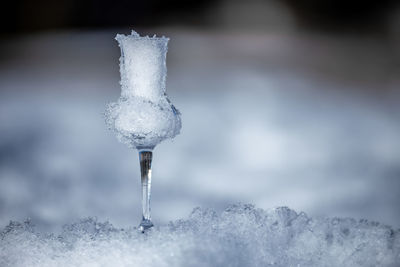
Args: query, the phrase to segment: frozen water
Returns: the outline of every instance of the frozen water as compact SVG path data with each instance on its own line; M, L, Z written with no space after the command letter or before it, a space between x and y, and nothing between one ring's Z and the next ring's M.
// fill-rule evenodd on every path
M161 99L156 103L141 97L136 97L132 98L120 98L117 103L110 104L108 107L108 111L107 124L116 131L118 139L131 147L153 147L165 139L175 137L179 132L181 127L180 116L179 112L170 103L167 98Z
M120 65L121 83L121 96L118 102L109 105L106 114L106 121L110 128L114 129L119 140L131 147L142 148L144 147L149 148L153 147L165 139L174 137L179 133L181 126L180 113L171 103L167 97L165 84L166 76L166 57L168 41L169 39L165 37L141 37L136 32L132 31L132 34L127 36L119 34L116 37L121 49Z
M35 232L31 222L27 221L23 223L12 222L2 230L0 237L0 266L400 266L400 232L384 225L363 220L359 221L352 219L313 219L302 213L298 213L285 207L268 210L256 209L253 205L238 204L229 206L221 215L211 210L195 208L189 218L176 221L164 226L155 228L145 234L140 233L134 229L117 229L108 222L102 223L90 217L77 223L64 226L63 231L58 235L46 235Z
M139 96L155 102L164 96L165 91L166 69L166 54L168 49L167 45L168 45L169 38L163 37L140 37L138 33L132 31L131 35L126 36L122 34L117 34L116 39L118 42L121 49L120 65L121 83L121 97L135 97Z

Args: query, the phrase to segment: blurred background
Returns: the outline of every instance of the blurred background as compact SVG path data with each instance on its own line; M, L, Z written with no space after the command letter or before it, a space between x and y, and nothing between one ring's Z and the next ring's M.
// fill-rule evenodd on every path
M121 53L114 38L117 33L129 34L132 28L142 34L169 36L167 92L175 105L182 113L183 127L181 135L156 147L154 157L152 209L154 222L160 224L187 216L196 205L220 210L233 202L250 202L263 209L284 206L315 216L364 218L400 227L400 7L399 1L319 0L206 0L202 1L68 0L16 0L2 3L0 46L0 227L4 227L11 220L23 220L28 217L43 231L53 231L65 224L87 216L96 216L102 220L108 219L118 227L137 226L141 215L138 153L117 142L114 134L106 129L102 113L107 103L116 100L120 95L118 58Z

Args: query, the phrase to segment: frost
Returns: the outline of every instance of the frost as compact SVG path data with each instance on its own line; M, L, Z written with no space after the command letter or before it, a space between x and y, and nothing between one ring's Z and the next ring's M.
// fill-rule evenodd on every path
M313 219L302 213L298 213L287 208L280 208L269 210L256 209L251 205L238 204L228 207L221 215L211 210L195 208L189 218L172 222L168 225L154 228L145 234L139 233L135 228L127 229L117 229L108 222L102 223L92 218L84 219L77 223L65 226L59 235L48 235L36 233L30 221L22 223L12 222L0 233L0 266L213 266L400 266L400 232L384 225L363 220L332 218L334 219Z
M109 105L106 112L106 121L110 129L115 131L119 140L131 147L141 148L144 147L153 147L165 139L172 138L179 134L181 127L180 113L171 103L166 94L166 55L168 48L168 43L169 39L165 37L140 37L136 32L132 31L132 34L127 36L119 34L115 37L121 49L120 65L121 83L121 97L117 102Z

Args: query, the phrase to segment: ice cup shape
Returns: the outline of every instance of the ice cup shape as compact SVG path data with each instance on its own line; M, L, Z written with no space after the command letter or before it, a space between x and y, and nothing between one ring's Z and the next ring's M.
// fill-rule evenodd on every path
M152 227L150 212L151 180L151 167L154 147L163 140L175 137L180 132L181 126L180 112L172 104L166 94L166 58L168 38L162 37L140 37L134 30L131 35L126 36L118 34L116 38L121 49L120 66L121 82L121 96L117 102L109 104L106 113L106 121L110 129L114 130L119 140L132 148L137 148L139 152L142 190L142 220L138 229L143 232L147 229Z
M166 94L166 57L169 39L165 37L140 37L134 30L131 35L124 35L118 34L116 38L121 49L120 65L121 81L121 96L118 101L109 105L106 114L106 121L109 127L114 130L119 140L130 147L139 149L148 148L152 148L165 139L173 138L180 132L181 124L180 113L171 103Z

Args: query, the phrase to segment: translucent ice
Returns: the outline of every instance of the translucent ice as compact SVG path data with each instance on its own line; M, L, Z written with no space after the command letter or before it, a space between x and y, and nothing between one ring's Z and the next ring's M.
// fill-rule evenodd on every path
M119 34L115 37L121 49L120 65L121 83L121 97L117 102L109 105L106 114L106 120L109 127L115 131L119 140L131 147L142 148L151 148L167 138L172 138L179 134L181 126L180 113L171 103L166 94L166 57L168 41L169 39L165 37L140 37L136 32L132 31L132 34L127 36Z
M279 208L267 211L255 208L251 205L238 204L231 206L220 214L213 211L196 208L188 219L175 221L166 226L154 228L142 235L134 229L117 229L107 222L102 223L90 217L77 223L65 226L60 235L47 235L36 233L30 222L20 223L12 222L0 233L0 266L181 266L400 266L400 231L384 225L363 220L359 221L352 219L313 219L302 213L297 213L287 208Z

